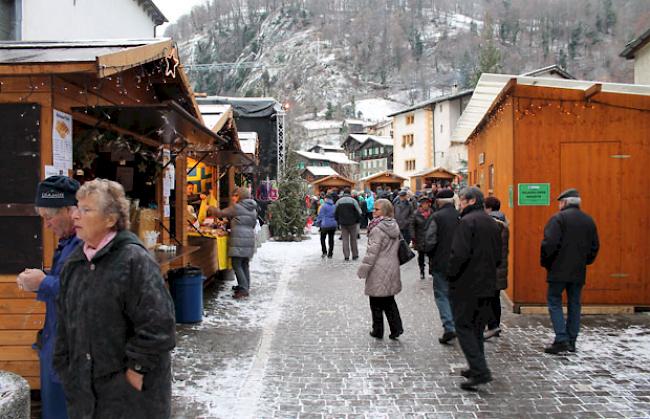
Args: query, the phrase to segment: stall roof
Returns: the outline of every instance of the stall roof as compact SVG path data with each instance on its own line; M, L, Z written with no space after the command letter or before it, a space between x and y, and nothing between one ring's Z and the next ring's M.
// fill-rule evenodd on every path
M390 171L383 171L381 172L369 175L365 177L359 179L359 181L363 181L366 182L375 178L378 178L382 176L394 177L402 180L406 180L406 178L396 174L394 172Z
M336 175L330 175L319 179L312 182L312 185L316 185L331 180L340 180L348 184L353 185L356 183L355 181L345 177L338 174L334 174Z
M232 106L228 105L199 105L199 109L201 113L204 122L207 127L216 132L222 129L229 117L232 118Z
M433 167L435 168L430 168L424 169L418 172L411 176L412 177L427 177L427 175L437 172L442 172L446 173L450 176L453 177L458 176L458 174L452 171L442 167Z
M312 175L317 176L321 176L340 175L334 169L328 166L309 166L305 167L304 171L309 171Z
M226 104L232 106L237 117L253 118L266 117L270 117L283 110L281 105L275 98L251 97L252 98L240 97L209 96L205 98L199 98L198 101L201 105L211 105Z
M113 125L141 136L150 138L162 144L172 144L178 137L193 138L192 142L207 146L215 145L223 145L227 142L216 133L201 124L181 106L172 100L161 103L153 104L84 107L72 108L74 112L83 120L84 116L90 116L98 121Z
M545 87L560 89L578 90L584 92L600 84L600 92L634 95L650 96L650 86L577 80L569 80L554 78L544 78L485 73L481 77L476 87L469 103L459 119L451 138L451 142L467 142L480 124L501 99L514 85L523 85Z
M257 153L258 140L258 136L256 132L239 132L238 135L241 148L242 152L253 155Z

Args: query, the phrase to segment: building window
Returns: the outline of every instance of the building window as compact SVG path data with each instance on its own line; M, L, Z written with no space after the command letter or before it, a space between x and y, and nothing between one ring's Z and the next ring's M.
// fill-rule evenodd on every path
M414 142L414 134L407 134L402 136L402 147L406 147L407 145L412 146L413 146Z
M443 110L443 104L440 104L439 107L439 112L442 112Z
M406 125L409 125L414 124L414 114L411 114L406 116Z
M303 162L299 162L298 167L298 168L302 170L303 169L305 168L305 163Z
M382 154L384 153L384 147L382 146L380 147L379 148L379 153Z
M440 127L440 133L444 132L443 131L443 124L441 124Z
M416 163L415 159L411 159L413 160L409 160L405 161L405 170L407 171L411 171L415 170L416 165L415 161Z

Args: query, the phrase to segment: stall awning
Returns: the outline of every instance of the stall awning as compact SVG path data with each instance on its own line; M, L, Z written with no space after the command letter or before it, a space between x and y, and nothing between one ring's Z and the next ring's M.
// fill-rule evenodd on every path
M143 137L149 138L161 144L172 144L179 138L186 140L190 145L216 146L226 145L226 140L206 127L203 123L189 113L181 106L172 100L157 104L104 106L73 108L74 113L79 115L81 120L86 115L101 123L109 124Z
M255 166L255 162L243 152L236 150L217 150L219 151L197 152L188 151L188 157L202 162L212 166L219 166L221 167L225 166L246 167Z

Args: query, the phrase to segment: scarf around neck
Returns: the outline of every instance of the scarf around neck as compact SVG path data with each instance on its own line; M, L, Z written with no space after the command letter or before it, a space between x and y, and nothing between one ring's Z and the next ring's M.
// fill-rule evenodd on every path
M371 230L382 221L386 218L384 216L380 216L380 217L375 218L369 223L368 228L368 232L369 234Z

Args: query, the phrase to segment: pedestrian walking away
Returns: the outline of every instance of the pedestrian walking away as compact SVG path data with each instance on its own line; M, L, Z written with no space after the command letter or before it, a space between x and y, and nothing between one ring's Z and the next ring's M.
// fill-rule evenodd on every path
M410 244L413 237L413 221L415 213L413 206L409 199L408 194L406 190L400 190L398 196L398 197L394 199L394 205L395 219L399 226L401 233L407 244Z
M221 210L215 207L210 207L208 211L209 215L217 217L225 217L230 219L230 232L228 246L228 255L232 260L233 269L238 283L234 288L233 298L239 299L248 297L251 283L249 263L256 249L255 238L255 228L257 216L257 205L255 201L251 199L247 188L239 187L234 192L231 198L233 204L226 209Z
M581 201L579 193L576 189L571 188L564 191L558 198L560 211L549 220L544 229L544 237L541 244L541 264L547 271L547 300L549 313L555 334L554 342L544 349L546 353L557 354L568 351L575 352L580 327L581 307L581 293L586 280L586 266L595 262L599 249L599 241L596 224L591 217L580 209ZM567 317L565 322L562 304L562 295L565 290L567 297Z
M509 226L505 216L500 210L500 202L498 198L491 196L485 199L485 209L488 214L495 219L500 229L502 242L501 262L497 269L496 286L496 290L491 302L491 316L487 326L487 330L484 334L485 340L500 336L501 330L500 326L501 320L501 301L500 297L501 291L507 289L508 269L509 237Z
M441 344L446 344L456 338L456 331L449 293L449 283L447 279L447 268L453 239L460 215L453 204L453 192L442 189L437 192L436 201L437 211L433 213L432 218L425 233L425 240L430 248L429 255L429 271L433 278L433 287L434 299L443 327L443 335L438 339Z
M371 191L366 194L367 214L368 224L372 219L372 214L374 210L374 206L375 200L374 193Z
M428 197L424 196L419 199L420 204L417 211L415 212L413 226L414 233L413 240L415 250L418 252L418 264L420 272L420 279L425 280L425 262L428 258L427 255L431 252L432 248L431 244L427 245L425 238L427 229L432 220L433 212L431 208L431 201Z
M64 388L58 375L53 368L53 359L55 347L57 320L56 300L59 294L60 286L60 275L64 265L71 254L79 245L82 241L76 236L73 217L77 202L75 195L79 187L79 182L66 176L51 176L38 184L35 203L37 211L47 228L53 231L58 240L58 245L53 256L52 269L47 273L40 269L30 268L23 271L17 278L18 287L23 290L36 293L36 300L45 302L46 310L44 327L38 334L34 349L38 350L40 365L40 390L42 406L42 418L47 419L63 419L67 416Z
M328 194L325 199L317 218L316 224L320 229L320 237L322 252L322 257L333 258L334 242L334 236L338 225L335 216L335 207L331 195ZM326 245L326 238L328 243L329 249Z
M359 224L360 229L366 229L368 225L368 211L367 202L363 195L364 194L359 194L357 198L361 211L360 226Z
M397 339L403 332L403 327L398 307L394 297L401 291L402 287L400 275L400 266L398 258L398 251L400 240L400 229L394 218L394 210L392 205L387 199L380 199L375 202L373 219L368 228L368 242L367 251L357 272L358 277L365 280L365 293L369 298L372 320L372 329L369 336L379 339L383 339L384 327L383 317L386 316L390 330L389 339Z
M58 304L58 322L54 366L65 388L68 412L71 418L169 418L171 414L171 351L175 345L175 323L173 303L165 285L158 265L151 254L134 234L129 231L129 203L119 183L102 179L96 179L84 184L77 193L78 207L73 216L77 236L85 242L73 251L63 269Z
M484 210L484 200L482 192L477 187L469 187L460 191L461 218L453 237L447 272L447 276L450 283L450 294L458 340L469 366L461 374L468 379L460 385L461 389L471 391L477 390L477 386L491 381L492 377L485 358L483 333L490 315L490 303L496 288L496 270L501 261L501 237L498 225Z
M349 260L351 251L353 260L357 260L359 256L358 251L357 238L359 223L361 216L361 209L356 199L352 198L349 188L345 188L342 197L335 203L335 217L341 229L342 244L344 259Z

